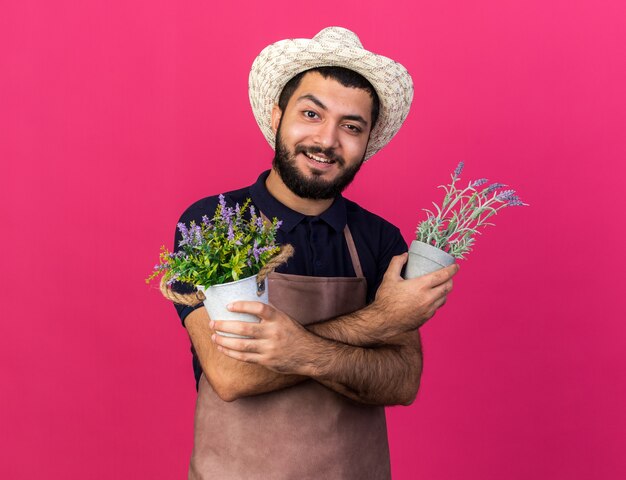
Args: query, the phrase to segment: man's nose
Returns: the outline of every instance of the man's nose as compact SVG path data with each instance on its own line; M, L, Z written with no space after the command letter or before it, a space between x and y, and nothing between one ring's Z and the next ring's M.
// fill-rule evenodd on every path
M320 145L324 148L337 148L339 140L338 131L339 126L333 122L325 122L322 126L321 124L317 134L317 139Z

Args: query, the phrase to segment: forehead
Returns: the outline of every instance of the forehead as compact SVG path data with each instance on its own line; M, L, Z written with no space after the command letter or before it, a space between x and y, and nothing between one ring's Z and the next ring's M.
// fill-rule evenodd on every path
M367 119L371 119L373 101L368 91L359 88L347 87L331 77L326 78L317 72L308 72L303 76L301 81L288 102L287 108L307 101L307 96L313 96L321 102L331 112L343 115L359 115Z

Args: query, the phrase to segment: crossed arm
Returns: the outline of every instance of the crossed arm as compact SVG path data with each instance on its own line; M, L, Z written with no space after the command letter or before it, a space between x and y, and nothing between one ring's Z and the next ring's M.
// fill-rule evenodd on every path
M383 405L401 404L408 405L413 401L417 392L422 368L422 354L418 328L443 304L452 286L451 278L459 267L453 266L418 279L404 280L399 275L407 255L400 255L392 260L373 303L361 310L329 321L312 325L306 329L282 312L270 306L254 302L234 302L231 310L255 314L261 318L260 323L210 321L205 309L197 309L186 318L186 325L204 372L217 394L226 401L280 389L311 378L360 403ZM252 339L238 339L215 335L214 329L248 336Z

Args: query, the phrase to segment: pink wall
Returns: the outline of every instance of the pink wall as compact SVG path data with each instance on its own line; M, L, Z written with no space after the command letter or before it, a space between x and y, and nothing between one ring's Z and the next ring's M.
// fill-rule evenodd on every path
M625 2L559 1L317 2L229 3L159 0L92 1L84 2L25 0L4 3L0 22L0 215L2 251L0 347L0 479L185 478L191 444L194 389L187 338L170 304L143 283L163 242L171 246L174 225L183 209L196 199L250 183L272 156L252 117L247 98L247 76L252 60L262 47L280 38L310 36L332 23L357 30L365 46L398 59L413 74L417 89L412 111L398 137L365 167L347 195L399 225L409 241L422 209L439 196L436 188L461 159L466 161L466 179L484 176L516 186L531 207L504 212L463 265L450 301L423 330L426 363L421 392L412 407L388 409L394 479L626 479L626 461L622 451L626 428L624 261L620 247L625 235L623 188L626 121Z

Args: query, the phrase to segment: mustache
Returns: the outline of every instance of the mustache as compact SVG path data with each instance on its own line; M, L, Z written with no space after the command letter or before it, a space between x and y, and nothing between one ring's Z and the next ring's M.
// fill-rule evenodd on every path
M324 149L318 146L312 146L298 145L295 149L296 154L300 153L309 154L321 154L330 160L334 161L341 166L345 165L345 160L339 155L335 153L334 149Z

